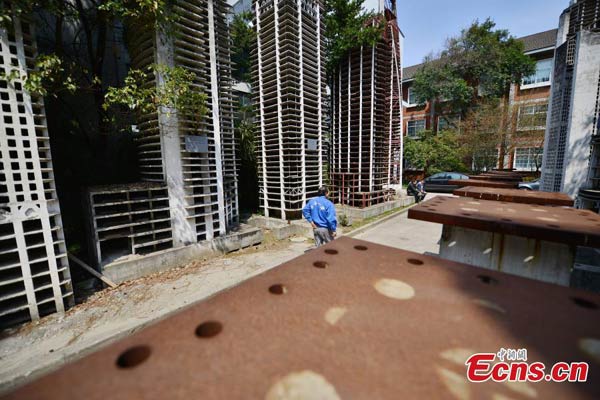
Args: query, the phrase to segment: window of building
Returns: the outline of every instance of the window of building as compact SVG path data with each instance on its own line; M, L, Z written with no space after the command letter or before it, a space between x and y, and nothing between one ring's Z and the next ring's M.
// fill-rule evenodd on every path
M530 87L535 86L540 86L549 85L551 80L551 76L553 64L553 59L547 59L543 60L537 61L536 66L536 72L533 74L524 78L521 85L522 88Z
M545 129L546 123L546 119L548 108L547 104L541 103L543 104L535 104L523 105L519 107L518 126L519 130L540 130Z
M407 100L407 104L413 106L418 104L415 92L413 87L409 87L407 92L408 96Z
M418 120L411 120L407 122L407 136L410 137L414 138L418 137L420 132L424 131L426 128L425 121L426 123L425 119L420 119Z
M529 170L534 171L538 169L541 165L542 158L543 154L543 149L534 147L527 147L525 148L519 148L515 149L514 168L518 170Z

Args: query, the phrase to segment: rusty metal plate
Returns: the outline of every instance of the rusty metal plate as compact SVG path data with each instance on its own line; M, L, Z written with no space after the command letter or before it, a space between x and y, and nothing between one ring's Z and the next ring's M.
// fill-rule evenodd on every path
M480 180L506 182L512 183L515 182L519 182L523 179L519 176L515 176L501 175L491 174L489 175L485 174L481 174L483 175L472 176L471 179Z
M509 202L544 205L564 206L571 207L574 203L573 199L568 195L564 193L547 192L497 188L477 187L472 187L469 186L454 190L453 194L458 196L476 198L474 199L492 200Z
M504 188L518 188L518 182L495 181L489 180L470 179L468 180L450 180L449 183L451 185L466 186L464 185L481 187Z
M517 175L528 174L528 172L520 172L513 169L501 169L503 170L497 169L499 170L494 170L486 172L486 174L494 174L499 175L503 174L506 175Z
M578 209L503 202L439 196L411 208L408 213L409 218L474 229L551 241L567 244L600 247L600 215L587 210Z
M98 352L73 363L28 385L5 397L9 399L326 399L449 399L461 398L482 399L600 399L600 361L588 344L600 338L600 296L361 241L341 238L191 307ZM588 383L468 383L463 360L473 352L494 352L507 347L528 349L528 360L544 362L548 365L560 361L584 361L590 364Z

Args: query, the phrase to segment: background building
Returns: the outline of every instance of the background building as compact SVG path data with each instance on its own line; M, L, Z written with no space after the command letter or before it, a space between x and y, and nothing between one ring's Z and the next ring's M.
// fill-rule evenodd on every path
M387 3L385 11L377 17L385 21L385 27L381 38L373 47L368 45L357 47L348 52L347 56L342 58L333 75L332 92L332 143L330 164L331 192L334 201L358 207L367 207L384 201L389 198L389 186L401 182L402 170L402 76L401 46L403 38L397 23L395 2Z
M509 100L516 118L516 130L519 134L512 149L505 158L504 165L498 165L498 168L512 168L522 171L538 171L541 166L548 100L550 95L552 67L557 30L555 29L518 38L523 43L525 54L530 55L536 62L536 73L524 78L519 85L513 84L510 89ZM460 116L444 114L443 103L435 107L436 112L432 119L430 104L420 104L416 101L412 86L415 74L422 68L423 64L419 64L404 68L403 77L404 121L404 129L407 139L417 138L420 132L426 130L437 132L449 128L454 128L460 130Z
M542 178L542 190L564 192L576 197L583 188L581 201L588 203L586 207L598 209L599 195L594 202L593 190L597 192L600 187L598 156L598 145L600 101L600 0L575 1L560 16L553 76L553 84L545 142Z
M253 4L257 37L253 75L254 102L257 116L257 151L260 205L265 215L288 219L299 218L306 199L315 195L326 174L325 121L323 115L326 88L324 71L322 5L321 0L255 0Z

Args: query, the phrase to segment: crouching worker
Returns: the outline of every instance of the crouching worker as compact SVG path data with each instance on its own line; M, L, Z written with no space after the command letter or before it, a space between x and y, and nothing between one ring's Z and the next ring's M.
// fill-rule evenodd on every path
M333 240L336 235L337 222L335 206L327 197L329 193L327 187L323 186L318 189L318 196L308 201L303 210L303 216L311 225L313 229L316 247L318 247Z

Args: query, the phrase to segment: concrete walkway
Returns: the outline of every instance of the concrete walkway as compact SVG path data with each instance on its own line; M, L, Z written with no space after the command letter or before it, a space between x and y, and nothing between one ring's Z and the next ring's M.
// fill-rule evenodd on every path
M436 255L439 253L439 241L442 230L442 224L431 223L407 218L407 211L362 233L355 236L356 238L405 250ZM437 196L451 196L446 194L429 194L427 200Z

